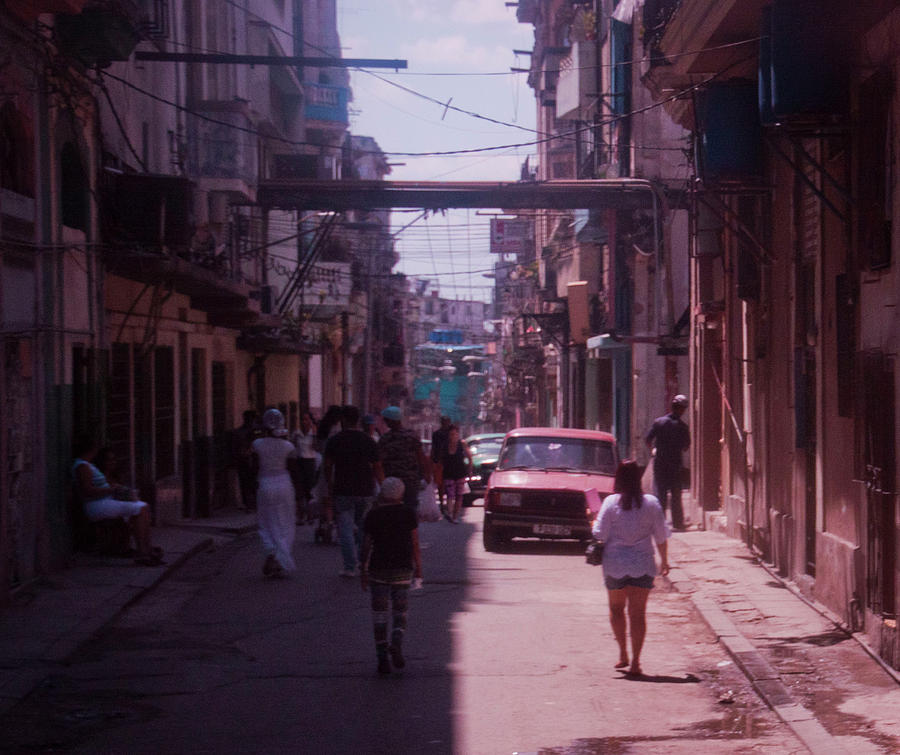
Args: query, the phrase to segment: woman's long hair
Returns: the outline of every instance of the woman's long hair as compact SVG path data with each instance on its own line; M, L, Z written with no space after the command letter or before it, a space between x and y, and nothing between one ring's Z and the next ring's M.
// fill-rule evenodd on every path
M451 425L448 429L446 454L451 455L456 454L460 441L461 441L459 427L456 425ZM455 440L451 437L455 431Z
M636 461L630 459L621 461L616 471L614 482L614 492L621 494L620 503L623 510L629 510L633 507L641 508L643 497L641 482L644 470Z

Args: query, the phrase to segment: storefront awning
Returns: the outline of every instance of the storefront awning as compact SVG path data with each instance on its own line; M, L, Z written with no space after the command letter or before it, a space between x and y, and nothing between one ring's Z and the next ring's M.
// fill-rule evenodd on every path
M630 348L629 344L613 338L607 334L603 334L588 338L586 344L588 352L595 350L627 349Z

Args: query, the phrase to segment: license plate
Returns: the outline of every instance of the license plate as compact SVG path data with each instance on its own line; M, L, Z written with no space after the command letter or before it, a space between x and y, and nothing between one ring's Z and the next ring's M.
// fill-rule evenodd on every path
M533 533L539 535L571 536L571 527L562 525L546 524L535 524L533 527Z

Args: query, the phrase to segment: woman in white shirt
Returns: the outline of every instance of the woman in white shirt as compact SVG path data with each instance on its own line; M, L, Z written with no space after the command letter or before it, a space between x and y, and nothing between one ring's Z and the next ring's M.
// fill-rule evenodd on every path
M311 498L311 492L315 484L318 464L317 453L315 449L316 431L316 424L310 412L305 410L301 416L300 427L294 431L291 440L298 452L299 466L299 484L297 512L297 522L301 524L305 523L309 517L308 505Z
M296 448L286 437L285 420L281 412L276 409L269 409L265 413L262 420L267 436L253 440L251 448L256 464L258 478L257 507L259 532L267 556L262 570L266 577L282 576L286 572L294 571L296 567L292 554L296 523L295 505L295 492L288 465L297 458Z
M662 508L656 497L643 494L641 487L642 467L632 459L620 463L615 476L614 493L605 499L593 527L593 537L604 543L603 556L603 571L609 598L610 621L619 649L619 659L615 666L616 670L628 668L627 674L641 675L640 655L646 633L646 605L656 574L668 575L667 540L669 533ZM629 665L627 638L626 610L630 629L632 654ZM660 557L660 565L657 571L653 547L655 541Z

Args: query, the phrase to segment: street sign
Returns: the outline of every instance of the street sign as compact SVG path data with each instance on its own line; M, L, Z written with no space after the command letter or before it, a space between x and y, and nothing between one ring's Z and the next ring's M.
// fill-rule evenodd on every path
M534 219L512 219L492 218L490 222L490 252L498 254L513 254L520 255L533 250L534 242Z

